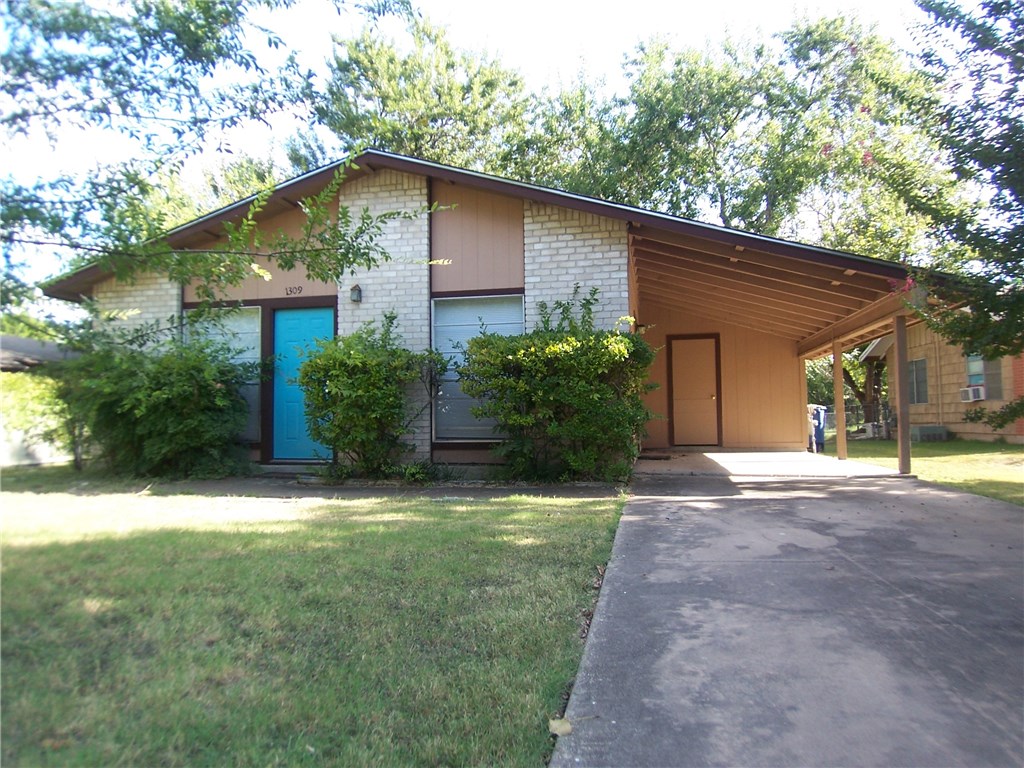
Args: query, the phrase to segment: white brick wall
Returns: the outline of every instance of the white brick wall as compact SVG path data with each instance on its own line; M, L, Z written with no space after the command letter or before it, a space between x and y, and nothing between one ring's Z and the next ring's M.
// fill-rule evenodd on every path
M107 279L95 287L93 295L101 311L123 313L126 317L113 321L119 327L134 328L157 320L165 326L169 318L181 315L181 288L165 277L152 273L138 274L132 282L119 283L113 278Z
M555 301L570 299L575 284L580 284L580 298L585 297L593 286L601 289L595 315L595 327L609 329L614 328L619 318L629 314L627 222L555 206L525 201L524 213L525 277L526 328L530 331L539 319L537 303L543 301L552 306Z
M406 348L419 352L430 346L429 216L423 215L412 220L395 220L390 223L381 243L391 256L391 260L370 270L360 269L353 275L346 275L339 284L338 335L349 334L370 320L379 325L385 311L393 310L398 316L397 329ZM355 217L366 207L375 214L396 210L416 211L428 204L427 178L388 170L382 170L353 180L342 187L341 203L350 207ZM413 425L413 432L407 439L415 445L413 459L429 459L431 438L430 409L426 408ZM418 384L409 391L417 409L427 402L425 390ZM350 302L350 288L357 284L362 288L362 303Z

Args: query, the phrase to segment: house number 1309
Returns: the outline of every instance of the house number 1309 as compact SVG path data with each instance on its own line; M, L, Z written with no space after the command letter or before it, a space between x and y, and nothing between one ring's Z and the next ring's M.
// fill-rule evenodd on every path
M301 294L303 290L303 286L286 286L285 291L286 295L291 296L297 295Z

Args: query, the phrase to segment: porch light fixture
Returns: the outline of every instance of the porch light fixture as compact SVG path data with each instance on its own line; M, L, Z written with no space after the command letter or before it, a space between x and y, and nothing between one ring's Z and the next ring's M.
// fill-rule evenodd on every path
M362 288L357 284L352 286L350 290L350 298L351 302L356 303L360 303L362 300Z

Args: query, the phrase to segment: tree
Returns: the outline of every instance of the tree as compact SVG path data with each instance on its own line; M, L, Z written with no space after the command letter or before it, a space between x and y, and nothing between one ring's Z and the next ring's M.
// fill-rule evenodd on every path
M752 46L725 45L717 52L671 51L660 42L641 46L627 67L631 83L628 95L603 100L582 83L552 99L541 100L531 114L528 132L506 157L506 166L517 178L770 235L787 234L818 242L834 237L839 247L865 246L867 253L907 261L908 255L928 252L921 222L909 219L903 202L894 195L880 198L876 193L883 157L926 180L935 176L935 144L921 127L921 116L891 93L897 86L904 92L927 95L931 84L900 57L892 44L842 18L798 23L772 41ZM880 248L882 237L870 242L868 223L880 217L902 235L897 248ZM810 230L804 213L811 208L821 211L820 228ZM862 236L844 241L837 235L858 229ZM942 191L947 198L953 191L948 185Z
M924 113L933 115L932 130L958 179L981 186L987 198L982 206L972 209L948 208L927 188L921 189L899 176L892 183L909 207L930 217L940 235L959 250L941 266L957 275L954 281L924 272L920 277L943 303L925 315L933 328L969 353L991 359L1024 351L1024 121L1024 6L1015 0L981 0L972 11L951 0L917 0L919 6L931 16L930 43L922 62L943 89L941 100L907 99ZM998 428L1024 416L1024 397L991 414L977 408L971 416Z
M272 158L262 159L243 155L215 166L204 168L198 178L179 172L165 172L157 174L146 196L152 218L159 220L165 229L177 227L219 208L273 188L280 176Z
M311 95L318 120L335 134L345 152L367 145L380 149L473 169L490 170L507 138L521 127L527 102L520 76L497 63L477 55L454 50L445 37L444 31L419 18L408 25L412 48L404 54L394 42L382 39L376 30L366 29L358 38L336 41L336 51L325 93ZM308 164L309 145L293 141L293 162L300 167Z
M31 295L21 276L26 258L41 249L62 254L65 263L108 262L122 272L141 265L162 267L144 245L162 233L163 222L150 218L145 199L152 193L155 174L176 170L184 159L204 149L225 130L272 115L301 100L304 76L290 58L277 69L265 64L248 43L254 38L266 40L269 51L281 46L279 37L251 21L255 11L291 8L297 0L124 0L115 4L84 0L5 2L1 12L9 43L0 58L5 77L0 88L5 108L0 123L10 137L41 134L53 141L71 139L95 128L124 136L126 159L77 179L69 174L28 184L7 177L0 186L4 258L2 305L6 307ZM364 7L371 14L408 10L407 0L382 0Z

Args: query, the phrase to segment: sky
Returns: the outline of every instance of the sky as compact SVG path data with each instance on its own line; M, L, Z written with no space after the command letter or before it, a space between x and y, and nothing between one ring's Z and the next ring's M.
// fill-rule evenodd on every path
M623 61L639 44L658 37L674 48L715 48L725 39L758 41L785 29L801 18L843 15L856 19L906 48L913 48L913 31L925 18L911 0L648 0L521 0L500 4L478 0L413 0L415 8L436 25L446 27L449 40L457 48L485 54L520 72L530 90L557 90L572 83L582 74L592 83L613 92L624 92ZM54 147L37 139L6 141L0 160L4 170L23 180L53 177L63 172L85 173L96 164L116 160L126 148L123 138L96 132L63 137ZM331 35L354 36L366 20L350 13L340 15L326 0L301 0L296 7L271 14L260 20L284 40L286 49L293 49L305 67L321 71L331 51ZM230 136L235 151L266 157L269 149L283 161L283 142L295 127L295 123L268 128L251 127ZM396 19L380 22L380 33L393 37L400 36L402 24Z
M924 18L911 0L654 0L628 0L624 4L604 0L518 0L500 5L479 0L412 0L416 8L435 24L444 26L454 47L494 56L505 66L519 71L532 91L557 90L574 82L582 72L594 84L602 83L610 91L624 92L623 61L641 43L659 37L675 49L715 47L726 38L757 41L787 28L797 19L841 15L855 18L905 47L913 47L911 32ZM295 50L303 66L321 71L331 52L331 34L343 37L357 33L365 20L354 14L339 15L327 0L301 0L296 7L266 15L259 20L283 38L287 49ZM10 141L0 159L6 168L20 177L39 175L45 178L67 169L84 170L96 162L115 157L124 149L123 139L95 134L85 137L72 137L52 147ZM283 130L270 131L254 127L233 135L239 150L262 154L258 148L281 143ZM383 21L380 26L383 35L400 36L402 24L397 20Z
M628 0L614 3L607 0L518 0L503 7L516 10L500 16L494 12L495 4L473 0L418 0L417 7L435 23L448 27L449 36L458 46L493 53L506 65L519 70L532 88L572 83L579 71L585 71L591 79L603 78L611 85L621 81L623 57L641 43L660 36L674 48L715 46L726 37L759 40L790 26L796 19L841 15L858 18L867 25L877 24L879 32L909 46L912 42L907 30L924 17L911 0Z

